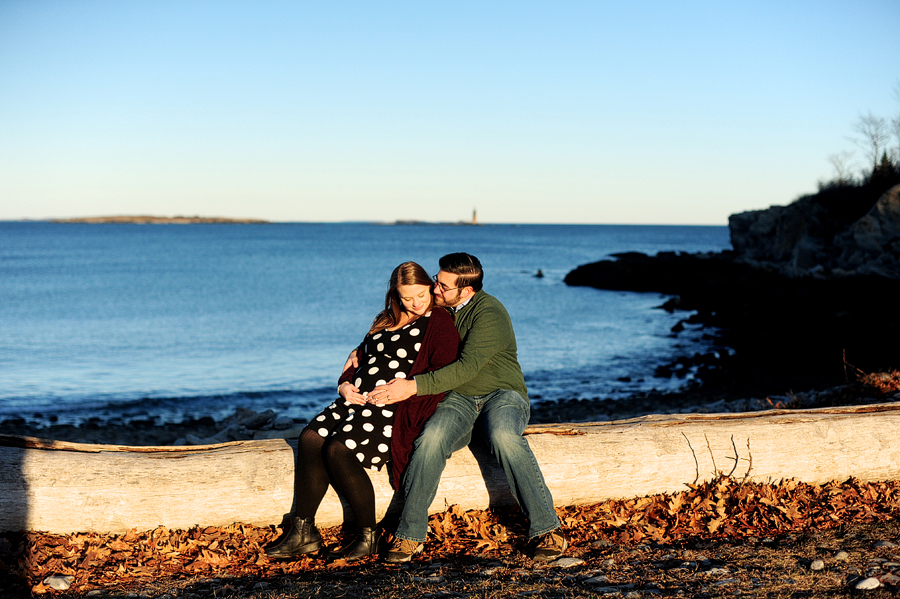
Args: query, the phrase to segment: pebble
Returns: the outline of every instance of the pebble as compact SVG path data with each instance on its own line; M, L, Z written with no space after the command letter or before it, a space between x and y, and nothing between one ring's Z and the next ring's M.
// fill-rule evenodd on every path
M561 557L549 563L550 567L567 568L580 565L585 563L583 559L578 558L574 557Z
M820 559L816 559L811 562L810 567L811 571L822 571L825 567L824 561Z
M75 579L75 576L69 575L53 574L43 580L43 584L55 590L62 590L60 591L68 590Z
M611 558L608 558L602 562L602 565L607 566L615 566L615 560Z
M95 589L90 591L85 595L88 597L92 597L101 596L104 592L98 589Z
M595 585L605 584L609 582L608 577L604 575L598 575L584 580L584 584Z
M869 577L857 583L854 587L858 590L871 590L880 587L880 582L877 578Z
M834 559L840 561L847 561L849 558L849 553L845 551L839 551L834 555Z
M897 544L887 540L882 540L875 543L874 546L876 548L895 548L899 546Z
M731 573L727 568L717 567L716 568L712 568L707 571L706 570L706 574L714 576L720 576L727 575Z

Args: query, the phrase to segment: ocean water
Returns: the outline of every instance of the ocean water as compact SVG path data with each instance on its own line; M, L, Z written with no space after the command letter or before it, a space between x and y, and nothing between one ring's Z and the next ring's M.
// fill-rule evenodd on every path
M336 381L349 351L362 339L375 313L382 308L390 270L403 261L415 260L433 273L442 254L464 250L479 257L485 269L485 290L500 299L510 312L517 335L520 359L533 401L573 398L620 398L651 389L675 389L685 382L652 377L656 367L681 355L710 349L701 331L690 329L674 337L669 329L685 316L656 309L664 300L659 294L618 292L566 286L562 280L571 269L617 252L718 251L730 248L727 226L487 225L483 226L347 224L196 225L60 224L37 222L0 222L0 419L18 416L41 422L78 423L90 418L179 422L187 417L226 417L238 407L273 411L306 419L334 398Z

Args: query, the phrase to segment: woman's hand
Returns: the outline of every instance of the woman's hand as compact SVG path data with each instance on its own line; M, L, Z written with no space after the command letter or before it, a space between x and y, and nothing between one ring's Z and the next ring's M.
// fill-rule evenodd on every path
M377 406L389 405L403 401L417 394L417 386L414 378L412 379L393 379L386 384L377 386L368 396L368 402Z
M356 405L365 405L367 402L367 398L361 394L356 386L346 380L338 386L338 391L342 398L348 403Z
M341 372L345 372L351 367L355 372L359 365L357 351L355 348L349 355Z

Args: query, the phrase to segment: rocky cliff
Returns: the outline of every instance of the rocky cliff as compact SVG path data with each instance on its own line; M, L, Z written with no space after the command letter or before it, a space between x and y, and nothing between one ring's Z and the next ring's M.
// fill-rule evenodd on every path
M774 268L788 277L871 275L900 279L900 184L882 194L872 206L844 194L826 192L802 198L787 206L774 206L765 210L750 211L732 215L728 221L736 260L750 265Z
M900 369L900 311L896 308L900 290L900 185L879 196L858 193L859 188L829 191L798 200L791 205L737 214L729 219L734 250L713 254L617 254L611 259L580 266L566 276L565 283L602 289L658 292L671 297L661 308L694 312L683 321L708 325L724 350L707 355L686 356L656 376L678 376L691 370L706 386L713 385L738 393L756 389L770 393L823 387L843 382L850 372Z

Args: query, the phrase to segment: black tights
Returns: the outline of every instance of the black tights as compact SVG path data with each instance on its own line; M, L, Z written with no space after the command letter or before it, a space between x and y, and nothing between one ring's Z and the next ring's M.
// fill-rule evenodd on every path
M346 446L340 441L332 437L324 439L314 430L306 427L300 435L294 481L295 515L302 518L313 518L327 490L329 483L346 500L354 514L358 526L375 528L375 500L373 486L363 466Z

